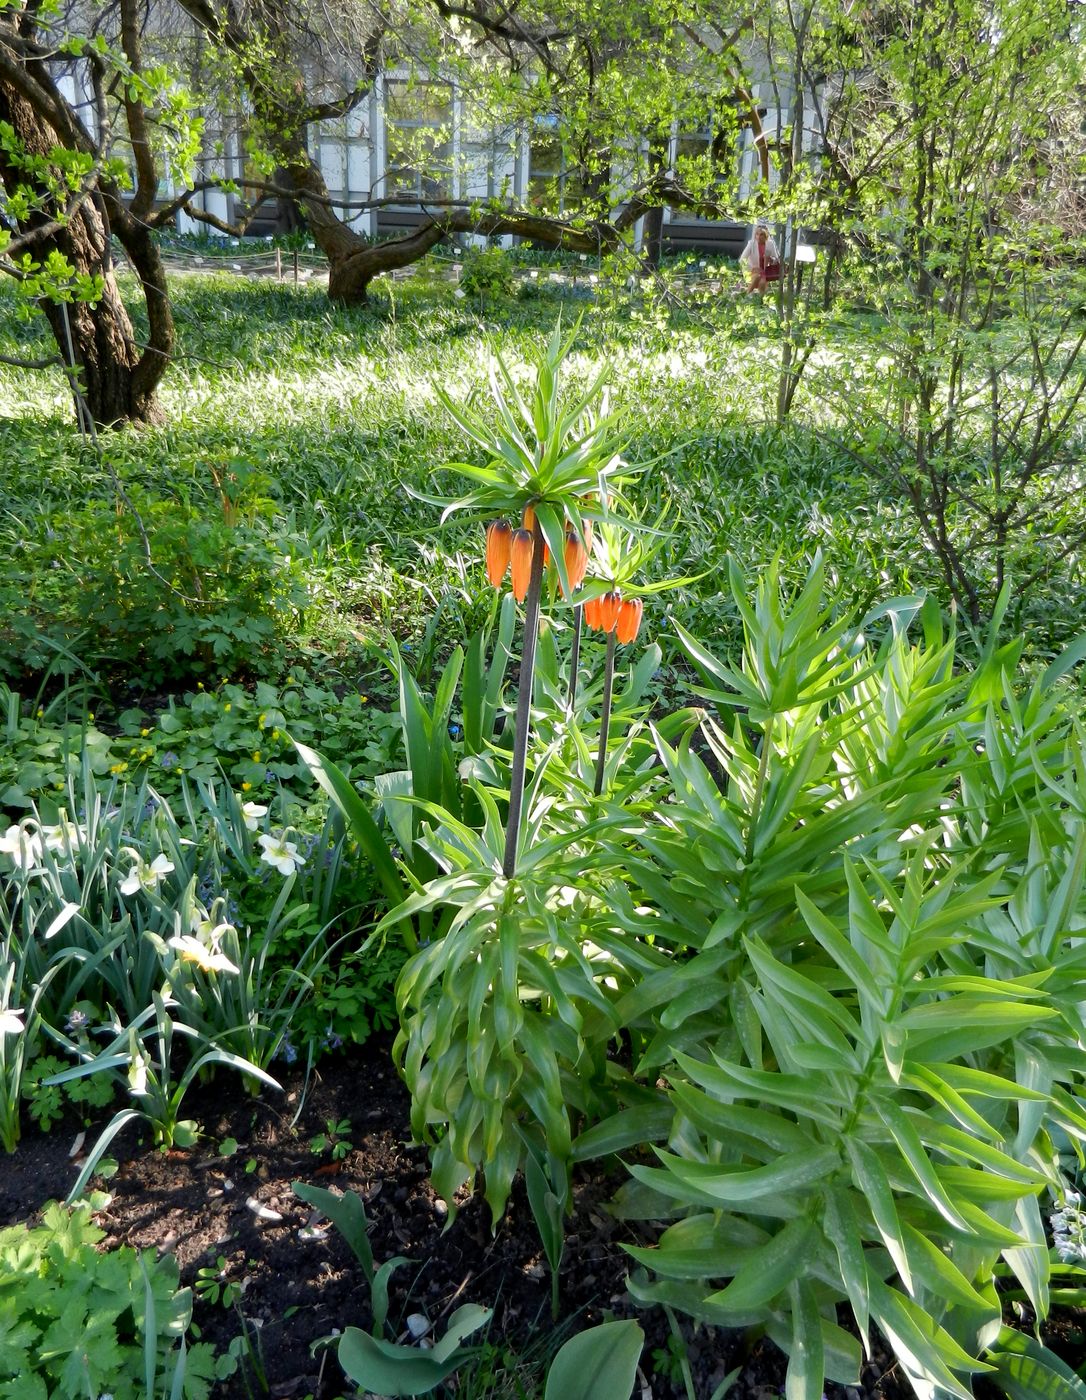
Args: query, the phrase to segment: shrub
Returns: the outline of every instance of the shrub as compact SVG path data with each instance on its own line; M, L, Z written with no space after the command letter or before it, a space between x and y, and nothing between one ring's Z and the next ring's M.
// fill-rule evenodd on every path
M505 251L499 247L490 247L482 249L470 249L465 256L459 283L460 288L466 295L499 299L511 296L515 283L513 266Z
M614 1010L632 1037L637 1079L647 1086L666 1078L668 1116L651 1102L587 1131L573 1149L579 1158L657 1140L655 1164L635 1159L619 1207L625 1215L672 1221L654 1246L630 1251L656 1278L634 1278L634 1295L724 1326L762 1326L789 1355L789 1395L820 1396L824 1378L856 1385L872 1320L880 1326L918 1392L969 1397L972 1373L1015 1370L1022 1359L1003 1335L994 1274L1006 1266L1041 1319L1049 1308L1049 1263L1040 1199L1065 1193L1054 1144L1083 1136L1081 1023L1086 794L1076 708L1062 681L1080 647L1027 686L1015 674L1022 643L989 647L974 673L960 671L935 607L900 601L859 624L824 603L819 565L796 596L783 600L772 570L749 603L738 572L731 581L746 633L742 669L721 662L688 633L683 639L719 715L706 714L699 731L711 769L691 742L660 743L673 795L630 847L614 849L637 893L628 958L648 965ZM837 1324L839 1304L851 1307L860 1340ZM889 629L878 647L863 638L880 623ZM923 637L911 642L908 627L919 611ZM1036 1378L1053 1367L1037 1347Z
M0 625L0 671L15 677L40 666L45 658L77 657L83 664L108 671L137 670L154 685L216 670L261 672L269 667L278 640L294 625L308 601L299 562L309 550L287 521L263 511L243 515L231 505L154 497L133 487L129 492L130 505L94 498L75 510L67 505L29 525L5 566L4 588L21 598L21 607L5 610L6 621Z

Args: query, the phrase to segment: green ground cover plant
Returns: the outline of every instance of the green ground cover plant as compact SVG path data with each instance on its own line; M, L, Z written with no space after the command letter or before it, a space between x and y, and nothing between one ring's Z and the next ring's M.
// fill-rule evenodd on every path
M137 785L147 779L160 797L177 798L185 784L227 779L239 793L266 798L274 794L302 800L312 792L308 773L291 746L291 738L317 744L331 756L352 761L357 771L371 774L387 768L399 734L399 720L384 707L390 684L384 675L372 673L374 693L322 685L300 671L286 675L279 686L261 681L250 687L222 678L217 684L160 698L156 710L132 704L118 712L108 697L87 684L69 685L39 703L0 684L0 711L4 716L4 747L0 755L0 806L15 811L57 802L71 779L78 779L86 762L96 778Z
M186 1341L193 1306L190 1290L178 1288L178 1266L173 1256L123 1247L104 1253L96 1249L105 1233L91 1222L92 1205L83 1202L69 1210L53 1203L46 1208L41 1223L31 1229L21 1226L0 1231L0 1317L5 1344L0 1356L0 1394L15 1400L82 1400L85 1396L113 1395L116 1400L134 1400L138 1397L170 1397L174 1400L205 1400L218 1373L212 1348L203 1343Z

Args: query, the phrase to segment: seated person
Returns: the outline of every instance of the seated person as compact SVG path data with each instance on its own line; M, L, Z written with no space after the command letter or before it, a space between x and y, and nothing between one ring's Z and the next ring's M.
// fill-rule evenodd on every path
M769 233L767 224L760 220L755 227L753 235L741 252L739 261L749 280L746 290L748 294L763 294L767 289L769 283L779 279L781 268L780 256L776 243Z

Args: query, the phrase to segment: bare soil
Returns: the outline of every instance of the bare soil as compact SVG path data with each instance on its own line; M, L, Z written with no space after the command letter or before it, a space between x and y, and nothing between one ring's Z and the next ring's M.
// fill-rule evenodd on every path
M320 1063L303 1098L304 1077L290 1070L283 1076L284 1093L251 1098L239 1081L221 1077L185 1103L185 1113L200 1120L205 1136L193 1151L157 1151L131 1127L119 1136L111 1149L121 1165L107 1186L112 1200L98 1217L109 1243L174 1252L185 1284L195 1284L197 1271L225 1258L224 1278L242 1286L239 1302L230 1310L198 1298L193 1314L203 1338L224 1349L242 1330L242 1316L259 1349L267 1390L245 1369L216 1389L217 1400L260 1395L332 1400L349 1392L332 1350L312 1347L337 1329L370 1323L368 1288L347 1244L292 1193L292 1181L303 1181L357 1192L366 1203L375 1260L403 1255L414 1261L393 1275L389 1320L402 1329L408 1314L424 1313L439 1334L443 1317L468 1301L494 1308L487 1339L496 1346L540 1354L557 1341L546 1264L525 1197L518 1191L495 1233L482 1200L467 1200L452 1223L428 1183L426 1150L409 1145L408 1097L390 1063L387 1044L376 1043ZM668 1400L686 1395L681 1383L653 1363L652 1351L667 1347L668 1326L660 1311L640 1311L626 1294L627 1259L620 1242L643 1242L635 1228L610 1216L606 1205L617 1183L589 1173L578 1178L561 1274L561 1335L612 1317L637 1317L647 1334L643 1360L645 1400ZM65 1197L79 1168L69 1154L78 1123L66 1122L48 1134L29 1133L13 1156L0 1163L0 1225L34 1220L47 1200ZM777 1400L783 1388L784 1358L770 1341L750 1341L743 1333L684 1329L698 1398L707 1397L730 1370L743 1367L728 1400ZM827 1400L906 1400L885 1347L854 1390L827 1387ZM350 1120L350 1150L339 1162L310 1150L313 1137L344 1117ZM238 1148L224 1157L220 1146L232 1138ZM107 1118L87 1129L88 1144Z

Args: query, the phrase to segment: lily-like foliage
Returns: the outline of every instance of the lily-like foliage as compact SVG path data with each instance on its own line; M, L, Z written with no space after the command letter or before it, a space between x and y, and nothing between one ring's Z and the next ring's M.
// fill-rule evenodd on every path
M1086 924L1086 809L1082 741L1065 677L1081 647L1025 688L1015 674L1018 646L990 646L973 672L960 667L934 607L905 599L864 620L835 616L817 563L803 587L789 598L772 569L751 598L738 573L731 583L746 635L742 666L732 666L683 633L712 709L699 728L711 769L689 741L659 740L673 795L623 852L634 891L623 921L647 968L614 1008L634 1039L637 1077L647 1086L666 1079L668 1092L587 1130L573 1148L579 1158L656 1141L655 1161L634 1157L620 1207L626 1214L671 1221L654 1247L631 1251L655 1276L634 1278L634 1294L727 1326L762 1326L790 1356L787 1394L817 1400L826 1378L855 1385L873 1321L883 1330L919 1397L968 1396L975 1372L1055 1374L1045 1356L1022 1358L1002 1333L995 1269L1011 1272L1039 1317L1047 1312L1049 1261L1040 1202L1064 1192L1058 1146L1086 1137L1082 1011L1086 978L1080 931ZM839 1304L851 1307L859 1338L838 1326ZM1072 1400L1076 1387L1045 1391Z
M621 515L614 513L608 499L593 532L588 572L583 593L576 596L574 602L581 602L607 592L618 591L624 597L648 597L694 582L694 577L655 579L651 578L651 566L673 537L675 531L670 504L665 504L653 520L643 510Z
M443 936L407 961L396 986L402 1027L393 1051L412 1093L412 1128L418 1139L431 1143L434 1187L449 1201L482 1170L495 1221L500 1216L527 1149L521 1126L531 1124L557 1162L569 1162L573 1120L582 1115L597 1118L606 1099L606 1045L617 1030L607 980L626 977L615 957L604 949L609 914L604 889L593 887L592 828L551 831L556 796L542 794L543 764L539 766L519 837L517 876L510 881L502 872L505 837L495 799L480 785L476 794L487 816L481 831L473 831L435 809L421 839L445 873L388 916L388 924L442 905L454 913Z

